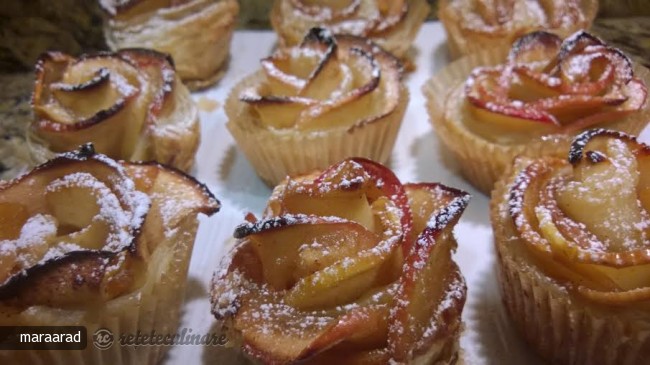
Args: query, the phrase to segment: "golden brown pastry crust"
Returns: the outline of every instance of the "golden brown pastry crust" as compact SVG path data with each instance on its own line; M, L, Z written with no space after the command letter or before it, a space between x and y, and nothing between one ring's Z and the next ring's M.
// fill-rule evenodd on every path
M68 356L63 351L53 356L52 351L0 351L0 358L11 363L29 363L55 360L54 364L137 364L158 362L167 350L164 346L143 346L131 351L117 343L120 334L150 333L154 330L161 334L175 334L178 322L189 262L200 213L211 215L219 210L219 203L205 187L181 172L153 163L117 163L104 155L96 154L91 145L86 145L80 151L63 154L27 174L0 186L0 232L2 249L0 255L0 324L4 326L86 326L89 336L89 347ZM92 345L92 335L98 328L107 328L115 336L116 344L104 352Z
M598 7L598 0L570 0L564 1L542 0L538 1L516 0L439 0L438 15L447 32L448 45L452 58L468 55L480 51L511 44L519 37L527 33L539 30L546 30L564 38L581 29L589 29L597 13Z
M582 133L572 144L569 161L552 157L518 160L497 184L492 196L491 216L499 267L499 279L504 302L510 316L523 336L538 353L550 362L560 364L633 364L644 362L649 355L646 334L650 324L650 284L647 279L648 261L646 175L650 172L648 162L649 147L640 144L632 137L617 132L594 130Z
M398 60L366 39L350 36L332 36L326 29L313 28L299 47L278 50L274 55L262 61L262 70L247 77L232 89L224 108L229 119L227 127L261 178L272 187L288 175L302 174L326 167L344 158L357 156L385 162L389 157L408 102L408 92L401 80L401 67Z
M300 43L304 35L310 28L318 26L326 27L336 34L347 34L364 37L371 39L380 46L400 58L404 58L427 15L429 11L429 6L425 0L404 0L394 1L370 0L353 0L334 5L324 1L288 0L275 0L270 17L272 26L279 36L280 41L283 46L294 46Z
M42 163L53 157L55 153L69 151L86 142L93 142L98 152L106 154L113 158L130 161L154 160L186 171L192 168L200 137L198 110L187 89L176 75L173 62L168 56L150 50L130 49L112 53L85 54L78 58L55 52L45 53L36 65L36 79L32 102L34 119L28 131L28 139L33 157L37 163Z
M239 239L214 276L212 292L212 310L244 353L262 363L294 363L325 364L343 361L350 363L383 364L393 361L409 364L449 364L455 362L466 290L464 280L451 255L456 246L452 230L469 200L469 194L437 184L401 184L388 168L369 160L349 159L332 166L324 172L287 180L275 189L262 219L256 220L251 214L235 231L235 237Z
M516 155L536 156L563 154L573 137L581 130L594 126L600 126L623 131L635 135L641 132L650 118L650 104L647 99L647 85L650 81L650 71L639 65L634 65L616 49L606 46L588 33L580 32L562 42L555 36L540 31L520 38L512 49L500 49L464 57L444 69L423 87L427 100L427 108L436 132L443 144L457 161L462 174L475 186L487 194ZM579 75L592 72L604 79L592 82ZM600 61L607 66L598 69ZM574 67L566 67L574 62Z
M192 91L213 85L222 77L228 61L231 40L239 9L237 0L194 0L175 2L160 0L132 0L126 2L102 1L103 8L108 13L104 31L109 47L114 50L126 48L149 48L172 55L179 75L183 81Z

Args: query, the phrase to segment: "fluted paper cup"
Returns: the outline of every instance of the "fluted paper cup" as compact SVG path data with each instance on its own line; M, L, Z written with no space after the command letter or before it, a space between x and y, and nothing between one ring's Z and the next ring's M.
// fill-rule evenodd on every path
M265 76L260 71L242 80L231 92L226 102L225 109L228 119L227 127L241 149L262 180L270 186L274 186L288 176L299 175L323 169L339 161L349 157L365 157L381 163L386 163L391 153L408 103L409 95L405 86L400 86L400 99L396 108L389 113L370 122L352 127L310 132L305 132L292 129L281 130L263 126L250 106L239 100L239 95L246 89L261 82Z

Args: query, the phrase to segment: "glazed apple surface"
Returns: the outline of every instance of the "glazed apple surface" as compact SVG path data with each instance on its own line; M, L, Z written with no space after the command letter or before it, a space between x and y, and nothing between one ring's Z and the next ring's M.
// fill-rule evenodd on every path
M394 57L361 38L346 36L334 36L327 29L313 28L300 45L293 48L280 50L270 57L261 61L265 81L246 90L240 96L241 100L251 105L257 113L262 124L275 129L295 129L299 131L313 131L339 129L349 129L377 121L394 112L400 100L401 86L401 64Z
M641 79L635 77L631 60L617 49L607 46L597 38L582 30L563 41L555 34L539 31L520 37L512 47L505 64L493 67L480 67L474 70L465 83L465 94L471 115L486 128L496 128L496 131L542 135L557 133L569 133L583 130L597 124L619 119L644 107L647 97L647 87Z
M287 180L275 189L263 217L259 220L249 215L249 222L239 226L235 232L237 243L214 277L212 297L213 312L219 320L241 335L243 352L265 363L301 361L324 363L331 361L366 361L370 363L384 363L390 359L407 363L419 358L448 362L455 357L455 347L466 290L464 280L451 256L456 246L452 230L469 201L469 194L437 184L401 184L391 171L377 163L362 159L348 159L320 173Z
M519 173L510 191L510 213L517 231L539 262L540 267L553 277L565 283L579 294L595 301L613 305L650 300L650 282L647 274L650 269L650 257L648 249L650 220L648 193L650 178L649 161L650 149L632 137L621 133L598 129L585 132L576 138L571 148L568 162L558 159L539 160L530 162Z
M185 170L192 166L199 141L199 129L198 110L191 99L189 92L176 75L172 59L167 55L150 50L138 49L125 49L114 53L108 52L82 55L78 58L56 52L45 53L36 64L36 79L32 102L34 117L28 132L28 138L34 159L40 164L54 157L56 153L71 151L83 143L92 142L96 150L113 158L132 161L153 160Z
M199 213L212 214L218 210L219 204L205 187L180 172L152 163L119 163L95 152L89 143L79 151L63 154L25 175L0 185L0 302L4 309L11 307L24 309L36 305L66 308L89 308L134 291L146 281L151 258L156 250L168 250L166 240L175 237L177 230L184 226Z

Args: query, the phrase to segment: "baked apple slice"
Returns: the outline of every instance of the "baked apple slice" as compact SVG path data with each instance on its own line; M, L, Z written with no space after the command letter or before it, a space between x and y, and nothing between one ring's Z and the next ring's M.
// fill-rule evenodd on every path
M544 31L535 31L522 36L514 42L510 50L506 61L511 64L527 64L537 62L542 62L544 70L549 70L553 66L551 62L561 49L562 45L562 39L555 34Z
M348 67L344 62L344 56L348 53L339 50L337 43L327 30L314 28L306 37L304 41L298 48L290 50L281 50L261 62L265 77L267 82L258 86L256 90L251 90L246 94L240 96L240 100L244 101L254 106L264 124L278 128L288 128L294 126L304 113L317 113L323 108L309 112L311 106L317 105L319 100L328 100L331 94L344 94L353 88L352 81L358 81L358 75L353 74L355 67ZM372 91L372 86L357 88L362 93Z
M253 224L245 224L238 227L235 234L235 238L246 238L254 249L262 264L265 282L277 290L282 290L290 288L301 278L320 270L345 257L352 256L365 249L375 246L379 241L379 237L356 222L348 221L341 219L302 215L284 215L261 220Z
M313 0L290 0L293 6L301 12L324 20L335 19L348 15L356 11L361 6L361 0L333 0L329 1Z
M268 205L268 213L275 215L290 213L314 214L329 216L337 216L357 222L365 226L369 230L374 231L376 224L371 207L372 202L383 196L389 198L400 211L401 230L404 234L405 251L410 241L413 217L409 205L409 201L403 186L395 175L383 166L370 160L361 158L352 158L331 166L312 180L306 179L291 179L272 196Z
M511 189L510 213L518 233L538 259L540 267L555 278L574 284L577 292L593 300L617 306L632 301L643 301L650 297L650 282L647 278L650 268L650 257L645 246L648 239L650 216L642 200L646 182L643 172L647 166L648 147L640 144L632 137L621 133L602 130L592 130L579 135L572 145L569 160L573 165L569 166L561 160L535 161L520 171Z
M526 65L522 66L515 66L511 69L515 76L508 91L508 98L519 100L523 102L529 102L544 98L556 97L562 94L561 81L558 77L543 73Z
M316 96L320 93L333 92L332 86L350 82L341 71L338 58L338 46L332 37L323 30L312 30L305 38L302 44L297 48L291 51L287 50L281 51L261 61L262 68L267 79L266 92L279 96L301 96L312 99L322 99Z
M240 94L240 99L253 107L264 125L280 129L288 129L295 128L305 132L327 129L350 128L356 123L362 123L381 117L396 107L396 103L385 103L384 94L398 92L400 73L399 63L388 54L379 51L371 45L358 38L347 36L333 36L330 31L323 28L312 28L298 47L279 50L270 57L262 61L262 74L264 81ZM368 110L380 110L379 114L368 117Z
M261 96L259 92L255 90L249 90L240 96L240 100L248 103L254 106L258 114L261 121L267 126L279 129L287 128L291 128L300 114L310 106L316 103L311 99L300 97L283 97Z
M366 249L345 257L322 269L300 279L286 295L287 304L300 309L320 309L348 303L357 299L360 295L373 287L389 283L392 278L386 275L382 269L384 265L389 265L394 252L402 240L400 218L395 212L395 206L387 198L376 200L373 204L373 209L378 217L381 235L381 241Z
M415 211L421 212L420 219L416 219L415 228L422 225L422 217L428 217L428 221L405 259L389 323L388 345L396 361L405 361L425 352L435 340L448 336L459 329L460 322L445 320L460 315L465 299L466 286L458 268L451 258L451 254L456 244L452 234L453 227L460 218L469 201L469 194L453 189L432 185L408 185L407 189Z
M559 124L551 114L543 110L526 108L524 100L536 99L530 94L534 89L529 89L520 95L515 93L522 89L516 81L511 85L506 84L506 80L502 79L502 68L491 69L485 68L479 68L472 72L465 85L465 93L470 111L476 119L490 123L500 128L523 131L550 131L556 128ZM524 77L520 82L526 82ZM513 90L507 90L510 85ZM548 93L546 90L541 93Z
M588 282L592 285L608 289L613 287L611 281L594 270L587 266L574 265L572 261L578 257L577 247L572 245L572 242L567 241L549 216L557 215L556 211L549 207L548 202L543 202L544 196L540 192L544 191L544 183L551 179L553 170L559 170L563 165L559 159L542 163L532 163L520 170L510 189L509 198L511 202L509 209L513 224L518 233L526 243L534 256L538 259L540 266L555 277L572 282ZM519 160L519 164L527 164L526 160ZM555 253L553 257L549 257L550 253Z
M467 205L469 194L437 184L402 184L387 168L368 160L350 159L334 165L323 172L289 179L276 187L262 219L249 218L234 233L239 239L230 255L225 257L213 280L212 309L216 317L242 340L242 348L245 353L265 363L304 363L325 364L334 361L374 364L383 364L391 359L404 362L414 361L427 352L427 358L435 359L450 356L444 349L458 341L460 315L465 299L465 284L451 255L456 246L451 230ZM374 225L349 220L367 218L368 214L358 214L358 200L369 206ZM355 214L346 213L345 199L352 200ZM422 231L417 237L405 234L404 229ZM397 328L409 328L410 333L398 332Z
M506 131L535 133L541 135L556 133L569 133L588 128L595 124L624 117L628 114L641 109L647 98L647 87L634 74L631 61L620 51L606 45L595 37L585 32L579 32L561 42L557 36L543 32L535 32L519 38L513 46L505 64L491 67L476 68L466 81L465 92L470 112L475 119Z
M599 48L605 45L604 42L595 36L583 30L581 30L566 38L562 43L560 49L558 53L558 58L562 60L573 55L578 54L584 51L589 48Z
M326 311L300 311L286 304L282 298L282 294L261 284L261 274L256 278L258 265L254 253L249 250L247 244L236 246L231 256L226 258L229 267L215 276L215 287L223 289L218 296L213 295L213 312L219 318L231 318L231 325L241 332L244 342L244 351L257 358L267 362L290 362L308 358L312 360L337 344L344 343L353 344L358 343L371 344L377 342L378 333L371 330L385 328L385 314L387 307L376 299L386 297L379 294L369 300L363 307L347 306Z
M151 50L139 49L125 49L115 53L105 52L81 55L77 58L57 52L49 52L41 56L36 66L36 79L32 102L35 117L28 132L34 158L40 162L45 162L59 152L69 151L86 142L92 142L98 152L106 154L115 159L139 161L144 160L155 160L187 170L191 165L198 141L195 137L198 129L197 111L189 98L189 94L176 75L172 60L169 56Z
M27 174L0 186L0 213L9 209L18 208L1 220L2 246L11 248L8 255L2 254L0 300L5 305L21 308L36 305L59 307L74 307L102 303L135 290L147 274L148 260L159 243L168 241L180 227L199 213L212 214L218 209L218 203L204 187L182 173L153 164L132 165L127 163L119 163L95 152L92 144L87 144L78 151L63 154Z
M608 158L598 163L586 162L580 170L579 176L559 188L555 196L559 207L567 216L588 226L591 232L604 244L607 251L623 251L642 248L645 237L644 221L648 220L647 212L639 208L636 187L638 183L638 176L636 162L632 152L625 146L625 142L612 139L608 143L604 152ZM584 194L587 190L590 194L588 200Z

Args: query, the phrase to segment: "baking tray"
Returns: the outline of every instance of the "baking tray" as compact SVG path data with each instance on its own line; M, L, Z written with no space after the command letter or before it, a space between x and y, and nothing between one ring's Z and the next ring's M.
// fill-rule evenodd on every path
M442 153L426 112L421 87L432 75L449 63L445 33L440 22L427 22L421 29L415 42L415 70L406 75L405 81L410 92L410 102L393 152L388 165L403 182L438 182L467 191L472 194L471 202L455 229L459 247L455 257L467 281L468 296L463 315L465 327L461 337L461 361L467 364L538 364L542 363L525 345L508 320L502 306L495 275L495 257L488 210L489 197L479 192L457 174ZM208 219L202 218L189 271L188 286L181 328L191 329L194 334L214 333L217 329L216 322L210 312L209 287L212 275L225 251L224 244L231 236L235 226L243 221L245 213L250 211L260 216L271 191L257 176L227 130L223 106L230 89L243 77L259 69L259 61L274 49L276 38L272 31L236 31L231 48L231 59L227 73L217 86L193 95L201 110L202 141L197 156L197 165L193 173L198 179L206 184L222 203L222 211ZM171 350L163 364L236 364L245 363L236 352L217 347L189 346L175 346ZM642 133L641 140L648 141L648 128Z

